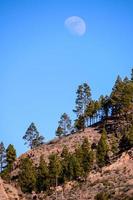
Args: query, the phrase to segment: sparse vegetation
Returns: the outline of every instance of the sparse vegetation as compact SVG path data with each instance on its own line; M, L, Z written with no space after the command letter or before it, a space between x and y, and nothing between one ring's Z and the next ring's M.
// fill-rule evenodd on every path
M99 193L98 193L95 198L97 200L109 200L108 196L109 196L107 193L103 192Z
M108 168L102 173L103 167L112 163L112 159L116 159L115 162L119 158L122 152L129 150L133 147L133 68L132 70L131 79L126 77L122 80L121 76L118 76L112 90L111 94L108 96L100 96L99 100L93 100L91 96L91 90L87 83L80 85L77 90L76 104L74 112L75 112L77 117L73 126L69 116L65 113L61 116L56 132L56 136L59 137L54 140L57 141L50 144L54 146L54 144L71 133L78 132L77 134L82 134L82 130L85 132L88 126L96 128L100 133L101 135L99 140L92 143L86 138L82 138L82 142L80 141L70 149L62 143L64 147L61 152L57 149L48 155L48 159L42 156L40 157L40 161L36 166L30 154L22 159L19 164L19 175L18 173L15 180L19 185L24 193L31 193L34 191L38 193L42 192L46 194L55 189L70 182L78 182L81 187L82 183L83 182L87 181L88 173L93 171L93 177L98 170L100 174L100 178L93 181L90 181L89 186L94 188L97 183L98 185L98 191L105 191L109 190L108 193L104 192L98 193L95 197L96 200L107 200L110 198L110 194L115 196L115 191L111 190L115 182L118 182L119 190L122 186L121 183L123 179L119 173L119 168L112 170L112 176L109 181L105 176L110 177L110 169ZM9 180L11 175L16 157L16 151L13 145L10 144L6 150L2 142L0 145L0 169L2 178ZM26 132L23 138L30 148L35 151L39 149L44 142L44 137L40 135L34 123L31 123ZM126 187L123 191L127 192L130 187ZM123 168L123 172L127 173L126 168ZM119 174L117 181L115 174ZM111 156L109 158L109 151L111 152Z

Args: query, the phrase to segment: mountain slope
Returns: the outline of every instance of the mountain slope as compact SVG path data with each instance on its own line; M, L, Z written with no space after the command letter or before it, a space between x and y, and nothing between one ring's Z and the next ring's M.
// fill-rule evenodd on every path
M110 164L102 168L97 168L90 172L85 180L74 181L68 182L63 185L58 186L55 188L51 188L51 192L49 195L45 193L35 194L23 194L13 186L8 184L4 183L0 180L0 200L21 200L21 199L25 200L29 200L33 199L33 195L36 199L43 200L56 200L54 199L63 200L94 200L96 195L101 192L107 193L110 200L129 200L129 197L133 198L133 148L124 152L111 160ZM81 144L86 136L91 144L93 143L97 144L101 136L94 128L88 128L83 132L77 133L66 136L59 139L55 139L46 144L42 145L36 149L30 150L21 156L15 161L14 165L14 169L12 173L12 177L18 175L20 159L26 157L30 157L33 161L34 165L38 166L39 160L42 154L47 162L48 160L48 156L52 153L56 153L60 154L65 144L72 153L77 145Z
M58 190L57 194L59 199L62 199L62 195L64 200L65 199L70 200L70 199L77 200L77 199L84 200L91 200L95 199L96 194L102 192L109 194L109 199L112 200L125 200L126 198L133 197L133 147L132 149L128 151L123 153L117 160L110 165L102 168L99 172L94 171L89 174L86 181L84 182L79 183L75 182L71 182L67 183L64 187L60 187L60 186L56 189ZM54 200L55 198L55 192L54 194L47 198L49 200Z
M14 165L14 169L12 173L12 176L14 176L18 173L18 169L20 160L21 159L28 156L28 157L32 159L34 164L37 165L38 165L40 160L40 156L43 155L46 161L48 161L48 157L51 153L55 153L59 154L61 153L64 146L68 146L66 147L71 151L69 152L73 152L75 148L76 147L83 142L84 138L88 138L90 145L93 143L97 144L101 136L94 128L87 128L82 132L76 133L65 136L58 139L59 138L56 138L47 143L29 151L23 154L15 161Z
M20 197L18 193L18 190L10 184L5 183L0 177L0 200L20 200L21 198ZM23 197L22 199L25 200Z

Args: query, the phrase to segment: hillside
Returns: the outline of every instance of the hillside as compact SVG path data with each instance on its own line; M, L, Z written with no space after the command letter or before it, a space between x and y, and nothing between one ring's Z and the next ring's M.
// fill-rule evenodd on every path
M70 182L63 187L58 187L58 198L62 200L62 193L63 195L63 199L66 200L64 199L71 200L69 199L78 200L76 199L85 200L91 200L95 199L96 194L102 192L109 194L109 199L112 200L123 200L131 198L129 197L133 198L133 149L131 149L131 150L124 153L115 161L110 165L102 168L99 172L94 171L89 174L87 178L86 182L76 183L78 182ZM55 194L46 199L50 200L54 200L55 198Z
M28 194L24 194L20 192L20 188L18 191L13 185L6 184L1 181L0 188L0 193L1 197L0 200L16 200L29 200L33 199L52 200L56 199L61 200L78 200L76 199L85 200L89 200L87 199L94 200L97 193L103 192L109 194L109 200L126 200L130 198L128 197L133 197L133 148L125 152L112 159L111 163L104 167L99 169L93 169L88 175L86 180L74 181L70 181L64 184L51 189L50 195L46 195L46 193L34 194L36 193ZM87 128L84 132L76 133L59 139L55 139L46 144L43 145L33 150L31 150L22 155L15 161L14 166L14 171L12 172L12 176L17 175L19 167L19 162L21 158L28 157L30 156L33 161L35 165L38 165L40 156L43 155L46 160L51 153L56 153L60 154L64 145L68 146L68 147L72 152L76 146L82 143L84 138L87 137L91 144L93 143L97 144L100 138L100 134L93 128ZM15 167L16 164L16 169Z
M94 143L97 144L100 138L100 133L93 128L88 128L83 131L85 132L80 132L76 133L61 137L62 138L56 138L52 140L46 144L44 144L21 155L14 163L14 169L12 173L12 176L15 176L18 172L18 167L21 159L25 157L30 157L35 165L38 165L40 160L40 156L43 155L46 161L48 162L48 158L50 154L55 153L59 154L61 153L64 146L68 146L67 147L72 153L75 149L75 147L76 147L83 142L84 138L86 138L89 140L90 144Z
M8 184L0 178L0 200L20 200L20 196L18 194L18 190L10 184ZM22 199L24 200L24 198Z

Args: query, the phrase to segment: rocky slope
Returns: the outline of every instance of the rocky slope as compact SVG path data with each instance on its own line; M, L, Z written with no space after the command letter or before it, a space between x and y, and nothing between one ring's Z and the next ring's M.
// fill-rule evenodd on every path
M0 200L29 200L33 199L46 200L56 200L54 199L63 200L94 200L97 193L104 192L109 194L109 200L129 200L129 197L133 198L133 148L123 153L118 157L113 159L110 165L106 166L99 170L94 170L90 173L89 173L86 181L82 181L78 182L74 181L73 182L69 182L62 186L58 186L57 188L53 188L53 191L51 195L47 196L43 193L36 196L36 194L28 195L24 195L18 190L10 184L11 185L7 184L0 179ZM17 175L19 168L19 164L20 158L27 156L31 158L36 166L38 165L40 156L44 155L46 161L48 157L52 152L60 154L64 145L66 145L72 152L76 146L81 143L86 136L92 145L94 142L96 145L100 138L100 134L93 128L89 128L84 131L85 132L73 134L59 139L55 139L48 143L43 145L20 156L16 161L14 165L14 170L12 176Z
M35 149L30 150L24 154L23 154L18 158L14 164L14 169L12 173L12 176L16 176L18 174L20 159L28 156L29 157L33 160L33 162L36 166L38 165L40 160L40 156L43 155L45 159L45 161L48 161L48 156L52 153L56 153L60 154L61 153L64 146L67 146L68 148L71 152L74 151L75 147L80 144L82 144L83 141L85 137L89 139L90 145L93 143L97 144L99 140L101 135L93 128L88 128L83 131L85 132L81 132L68 135L61 138L60 139L56 138L45 144Z
M26 200L24 198L20 198L19 193L18 195L18 190L10 184L5 183L0 177L0 200L20 200L21 199Z
M133 199L133 149L131 149L131 150L122 154L120 158L119 158L110 165L105 167L100 170L102 171L96 172L94 171L89 174L86 181L84 182L79 183L75 182L71 182L67 183L64 187L58 187L57 189L57 193L58 199L64 199L71 200L69 199L78 200L76 199L85 200L91 200L95 199L96 194L102 192L109 194L109 199L112 200L123 200L131 198ZM45 199L50 200L54 200L55 198L55 194L53 194L53 195Z

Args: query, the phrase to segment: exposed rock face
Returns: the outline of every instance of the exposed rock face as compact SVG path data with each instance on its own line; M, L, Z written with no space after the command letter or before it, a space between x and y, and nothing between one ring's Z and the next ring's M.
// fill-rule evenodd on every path
M20 200L20 198L19 198L17 189L11 185L6 183L1 179L0 180L0 200Z

